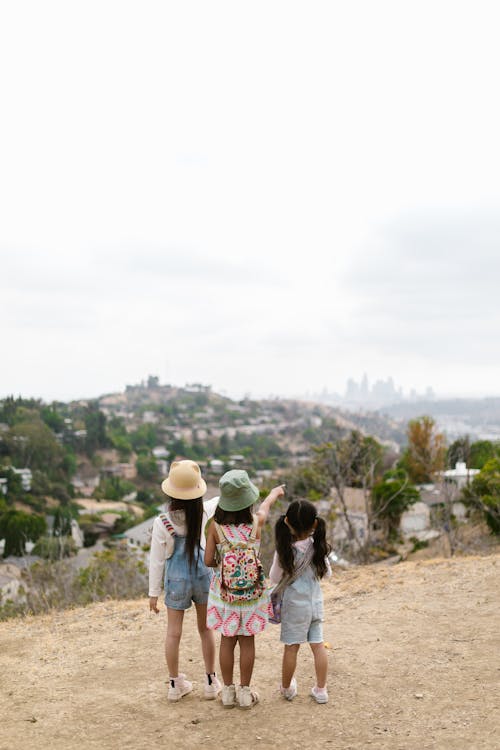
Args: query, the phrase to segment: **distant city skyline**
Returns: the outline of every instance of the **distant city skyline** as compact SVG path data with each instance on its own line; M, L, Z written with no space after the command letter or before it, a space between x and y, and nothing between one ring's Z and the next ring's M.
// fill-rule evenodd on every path
M365 372L359 381L352 377L347 379L343 393L332 392L326 387L319 393L315 394L317 398L327 401L365 405L373 408L402 401L431 400L436 399L436 394L431 386L426 386L422 393L413 387L405 390L402 386L396 385L393 377L389 376L384 379L380 378L370 380L369 375Z

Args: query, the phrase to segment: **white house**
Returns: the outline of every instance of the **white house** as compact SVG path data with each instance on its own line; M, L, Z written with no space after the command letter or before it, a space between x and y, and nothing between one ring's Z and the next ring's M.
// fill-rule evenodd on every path
M468 469L465 462L456 462L455 469L450 469L440 473L445 479L454 481L460 489L461 488L469 484L470 482L480 471L479 469Z
M157 446L152 449L152 453L155 458L158 459L167 459L169 456L169 452L166 448L165 446Z
M152 517L128 529L124 532L124 536L127 540L130 547L142 548L145 545L149 545L151 541L151 536L154 519L154 517Z

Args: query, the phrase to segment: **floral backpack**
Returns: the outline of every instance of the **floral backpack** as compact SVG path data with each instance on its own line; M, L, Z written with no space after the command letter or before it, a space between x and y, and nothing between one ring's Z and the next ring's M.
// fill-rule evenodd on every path
M229 603L238 603L251 602L259 599L265 588L265 579L262 565L257 555L256 549L257 541L258 517L254 516L253 524L249 540L237 539L228 539L222 527L214 522L220 546L220 570L221 596L223 600Z

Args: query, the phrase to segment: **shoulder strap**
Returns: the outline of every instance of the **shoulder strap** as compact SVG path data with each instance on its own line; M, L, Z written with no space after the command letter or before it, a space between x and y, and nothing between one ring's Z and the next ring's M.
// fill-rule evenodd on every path
M253 517L253 523L251 533L249 539L249 540L254 541L258 540L257 539L257 533L259 526L259 517L255 514Z
M278 593L285 589L289 585L293 583L306 569L312 562L314 554L314 548L312 545L309 550L304 555L301 561L291 574L283 574L282 578L275 587L273 591Z
M167 515L163 513L162 512L159 516L159 517L170 535L173 537L177 536L173 526Z
M219 543L222 544L227 543L228 541L225 535L221 526L214 520L213 522L218 538Z

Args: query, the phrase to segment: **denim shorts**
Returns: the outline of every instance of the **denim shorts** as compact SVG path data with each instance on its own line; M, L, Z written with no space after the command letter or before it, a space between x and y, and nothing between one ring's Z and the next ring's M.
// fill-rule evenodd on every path
M165 581L165 603L168 608L179 610L185 610L190 608L192 601L196 604L206 604L208 599L208 595L210 584L210 574L206 573L205 575L194 577L187 577L182 579L176 578L171 578L167 575Z

